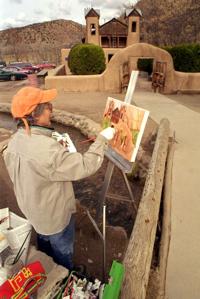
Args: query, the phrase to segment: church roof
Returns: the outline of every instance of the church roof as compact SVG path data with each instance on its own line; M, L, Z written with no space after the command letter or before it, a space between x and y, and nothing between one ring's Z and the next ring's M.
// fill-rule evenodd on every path
M100 35L128 35L128 26L124 23L120 21L115 18L114 18L100 26Z
M142 13L140 9L138 8L134 8L130 9L127 9L126 12L126 17L135 16L137 16L142 17Z
M99 19L100 15L100 10L96 10L92 8L91 9L89 8L90 9L85 9L85 18L90 17L98 17Z

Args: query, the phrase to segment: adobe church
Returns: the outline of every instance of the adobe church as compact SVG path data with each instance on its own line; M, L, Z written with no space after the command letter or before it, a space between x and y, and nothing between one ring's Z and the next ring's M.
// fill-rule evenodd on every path
M104 51L106 59L107 64L111 58L119 49L124 48L133 44L140 42L140 20L142 15L140 10L136 8L130 9L126 11L125 22L123 22L115 18L101 25L99 23L100 15L100 11L92 8L85 10L86 28L86 35L84 39L85 43L92 43L101 46ZM62 49L62 64L67 65L67 58L71 49Z

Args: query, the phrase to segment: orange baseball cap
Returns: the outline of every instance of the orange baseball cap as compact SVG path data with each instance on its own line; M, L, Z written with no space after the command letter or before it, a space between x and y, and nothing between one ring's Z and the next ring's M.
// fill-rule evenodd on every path
M35 109L38 104L49 102L55 99L57 95L57 89L43 90L34 87L28 86L29 87L24 87L19 90L13 98L11 106L11 111L14 118L22 118L25 124L27 131L29 131L29 129L25 116L30 114Z
M14 118L20 118L24 117L29 114L35 109L38 104L49 102L55 99L57 95L57 90L55 89L46 90L42 90L38 88L32 87L22 87L13 98L12 104L11 107L11 111Z

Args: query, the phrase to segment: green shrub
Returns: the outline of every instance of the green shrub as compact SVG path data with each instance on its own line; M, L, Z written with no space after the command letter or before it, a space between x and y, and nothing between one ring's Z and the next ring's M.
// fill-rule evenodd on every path
M104 52L101 47L91 44L78 44L71 48L68 59L68 64L70 69L73 74L80 75L91 75L98 74L102 73L105 69L106 65L105 64L105 57Z
M140 58L139 60L138 58L137 66L138 70L148 72L149 76L152 72L153 68L153 59L143 58L145 59Z
M191 45L191 48L193 52L194 58L194 72L200 72L200 44L195 44Z
M175 70L185 72L200 72L200 44L187 44L183 45L180 45L172 47L165 47L164 49L170 53L173 59L174 65Z

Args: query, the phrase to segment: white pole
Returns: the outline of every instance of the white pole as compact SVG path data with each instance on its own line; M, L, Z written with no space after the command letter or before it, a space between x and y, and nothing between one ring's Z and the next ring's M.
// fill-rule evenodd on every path
M132 71L128 86L128 87L124 101L129 104L131 104L132 99L134 91L135 91L136 84L139 72L140 71Z

